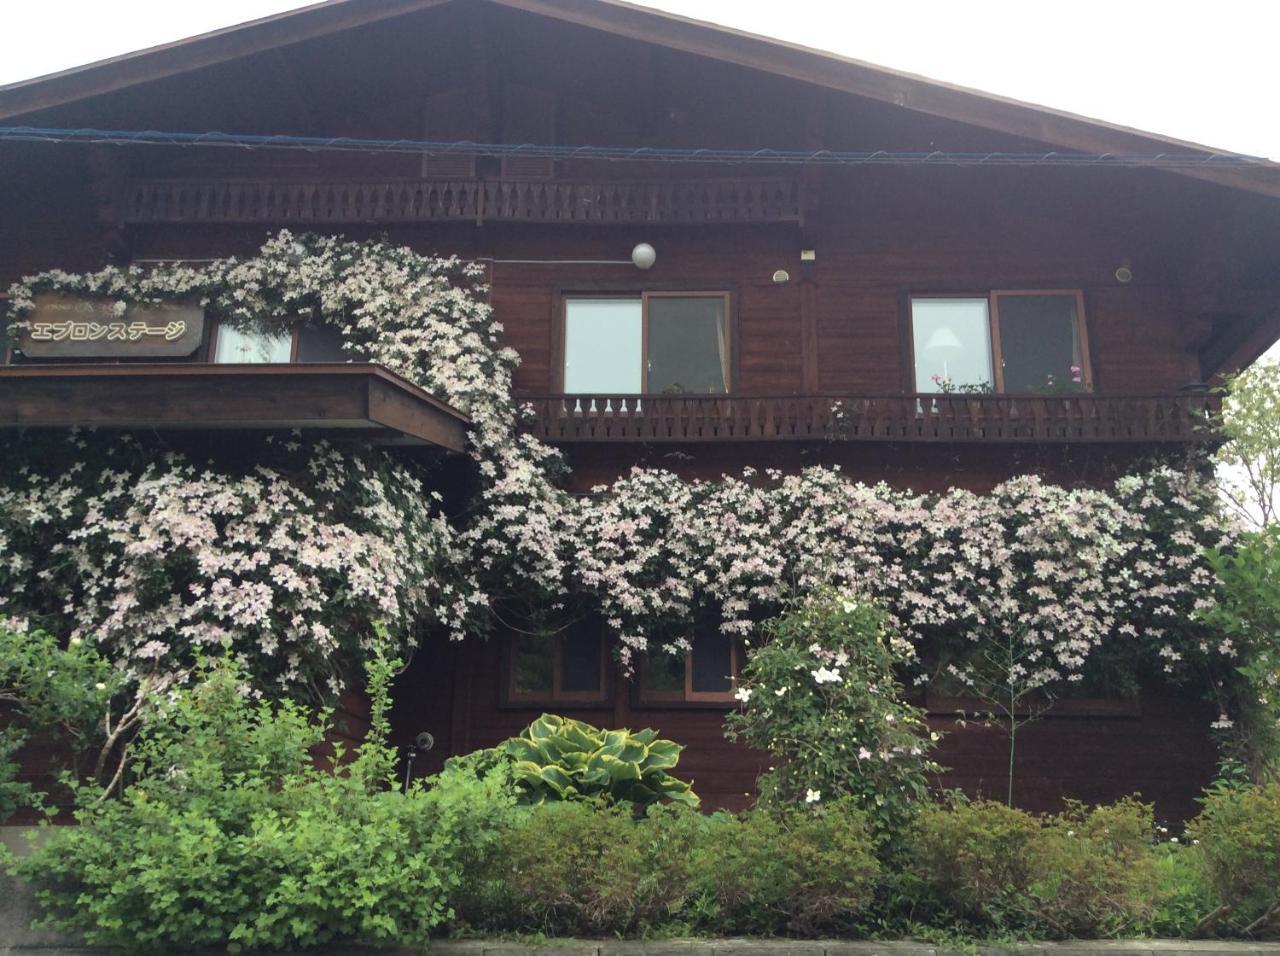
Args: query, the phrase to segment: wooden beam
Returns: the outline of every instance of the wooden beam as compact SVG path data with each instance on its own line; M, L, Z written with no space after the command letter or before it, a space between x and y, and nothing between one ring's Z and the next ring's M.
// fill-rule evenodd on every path
M304 429L339 430L380 442L390 433L394 441L436 445L458 453L466 449L469 419L408 382L375 365L277 365L23 365L0 368L0 428L97 426L106 428L179 429Z
M1241 316L1231 321L1227 327L1199 350L1201 377L1205 382L1220 383L1225 376L1242 369L1253 363L1268 349L1280 339L1280 308L1270 312L1248 316Z

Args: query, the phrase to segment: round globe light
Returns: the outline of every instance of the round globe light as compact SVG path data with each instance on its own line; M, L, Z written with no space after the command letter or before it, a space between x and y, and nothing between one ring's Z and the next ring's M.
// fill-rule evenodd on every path
M647 270L653 267L656 261L656 252L653 246L647 243L639 243L632 249L631 260L636 267L642 270Z

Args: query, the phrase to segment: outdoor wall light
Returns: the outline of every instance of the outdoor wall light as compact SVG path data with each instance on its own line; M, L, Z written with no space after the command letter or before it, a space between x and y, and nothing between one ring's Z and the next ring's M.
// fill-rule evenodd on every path
M643 242L636 245L633 249L631 255L631 261L638 269L645 270L652 268L656 261L656 252L653 246Z
M1115 280L1121 284L1129 284L1133 278L1133 272L1127 260L1124 260L1114 272Z

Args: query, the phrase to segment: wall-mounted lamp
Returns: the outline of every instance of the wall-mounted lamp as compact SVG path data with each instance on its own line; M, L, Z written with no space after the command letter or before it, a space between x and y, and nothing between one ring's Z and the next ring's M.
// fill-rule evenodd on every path
M802 249L800 253L800 258L802 262L811 263L816 261L816 249Z
M633 248L631 255L631 261L638 269L645 270L652 268L656 261L656 250L650 244L641 242Z
M1117 282L1121 284L1129 284L1133 278L1133 273L1130 265L1127 259L1121 262L1114 272L1114 276Z
M772 281L776 284L784 284L790 281L790 274L785 270L779 269L772 274Z

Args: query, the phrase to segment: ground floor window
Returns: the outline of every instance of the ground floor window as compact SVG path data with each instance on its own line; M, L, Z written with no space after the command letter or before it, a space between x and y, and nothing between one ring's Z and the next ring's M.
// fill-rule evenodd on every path
M691 648L680 655L651 651L640 667L638 700L645 703L676 702L729 702L733 700L744 657L741 642L712 625L701 625L690 640Z
M607 665L608 657L602 625L599 620L590 618L575 623L555 635L515 635L510 642L507 666L508 674L506 697L509 703L530 704L547 704L565 702L584 704L605 702L608 695Z

